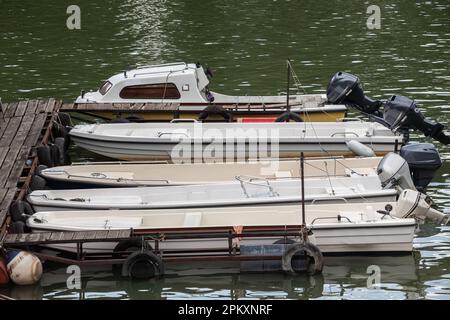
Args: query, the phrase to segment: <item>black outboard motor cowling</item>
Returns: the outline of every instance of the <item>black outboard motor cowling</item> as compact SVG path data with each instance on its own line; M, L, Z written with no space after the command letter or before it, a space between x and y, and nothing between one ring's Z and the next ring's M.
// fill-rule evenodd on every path
M392 96L384 105L383 114L379 109L384 104L380 101L372 99L364 95L363 89L359 78L351 74L344 72L337 72L330 81L327 88L327 98L329 103L336 104L344 104L352 106L367 114L372 120L380 123L394 131L401 131L407 134L410 129L416 129L444 144L450 144L450 136L447 136L444 131L444 125L427 120L418 108L414 101L406 97L399 95Z
M408 163L414 184L419 191L423 191L432 180L436 171L443 165L439 153L433 144L427 143L410 143L402 147L400 154Z
M364 95L362 85L358 77L349 73L343 72L337 72L330 81L327 88L327 98L330 103L335 104L348 104L366 113L382 115L377 112L382 105L381 101L374 100Z
M426 119L419 109L414 101L406 97L398 95L394 95L385 103L383 117L385 121L389 124L391 130L395 131L402 130L415 129L423 132L425 136L429 136L445 144L450 144L450 138L445 135L443 125L439 123L435 123Z

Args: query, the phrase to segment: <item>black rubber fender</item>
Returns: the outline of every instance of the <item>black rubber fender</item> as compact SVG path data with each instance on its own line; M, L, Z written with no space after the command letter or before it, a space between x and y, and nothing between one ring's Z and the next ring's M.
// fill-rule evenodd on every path
M311 243L307 242L308 243L297 243L290 245L284 253L282 257L282 267L283 271L289 274L295 274L299 273L295 271L292 266L292 260L295 255L303 251L306 255L314 260L314 267L307 271L310 275L319 274L323 271L323 260L324 262L323 256L319 248Z
M145 241L141 241L143 240L139 238L134 238L132 239L124 240L119 242L115 247L113 250L113 258L120 258L122 257L124 252L131 251L141 251L152 250L151 246Z
M62 137L58 137L57 139L56 137L54 144L58 149L58 155L59 155L57 164L59 165L63 165L66 163L66 159L65 155L66 147L65 148L66 142L66 138Z
M16 200L10 207L9 211L13 222L17 222L20 221L25 222L30 216L34 214L34 212L30 204L27 202L20 200Z
M37 148L37 154L39 162L39 164L44 165L48 167L53 167L54 165L52 157L51 152L50 146L46 145L42 145Z
M162 276L164 273L164 265L162 259L154 253L147 250L148 251L135 252L126 258L122 266L122 277L129 277L133 279L148 279Z
M31 191L40 190L42 190L46 189L46 182L45 178L41 177L42 176L35 174L32 178L29 188Z
M223 107L214 105L210 105L203 110L198 117L199 122L200 121L204 121L211 115L218 115L224 118L225 122L232 122L233 118L232 113L224 109Z
M296 113L290 111L286 111L276 118L275 122L287 122L291 120L295 121L296 122L303 122L303 119Z
M58 115L59 124L60 122L64 127L71 126L72 124L71 116L67 113L63 112L59 112Z
M52 143L53 144L49 144L50 152L52 160L54 166L58 166L59 165L60 153L59 147Z
M22 221L16 221L11 223L9 233L14 234L21 234L25 233L25 223Z

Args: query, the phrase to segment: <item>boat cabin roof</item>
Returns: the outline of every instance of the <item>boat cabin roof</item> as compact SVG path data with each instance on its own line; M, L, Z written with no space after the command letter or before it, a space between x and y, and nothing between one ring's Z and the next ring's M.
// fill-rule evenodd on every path
M125 71L112 76L100 85L98 91L94 92L90 92L86 94L95 101L111 101L127 99L140 100L167 100L167 102L177 102L182 94L184 102L191 102L206 101L204 90L209 83L209 81L202 66L195 64L188 64L184 62L141 66L134 69Z

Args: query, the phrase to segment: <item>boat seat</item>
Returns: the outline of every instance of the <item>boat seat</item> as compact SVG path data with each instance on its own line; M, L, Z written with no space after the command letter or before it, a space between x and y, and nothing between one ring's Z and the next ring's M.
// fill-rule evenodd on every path
M189 213L185 213L184 221L183 225L186 227L199 227L201 224L202 217L202 213L200 212L187 212Z
M291 178L292 176L292 175L291 171L279 171L275 172L275 177L278 178Z

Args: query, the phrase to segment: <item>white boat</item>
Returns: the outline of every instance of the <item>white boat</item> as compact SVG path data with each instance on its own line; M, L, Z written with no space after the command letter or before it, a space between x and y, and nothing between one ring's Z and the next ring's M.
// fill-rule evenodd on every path
M78 231L127 229L132 228L134 232L144 232L164 234L169 238L170 230L207 233L209 229L232 230L239 225L244 232L255 227L269 227L275 231L302 224L300 205L279 207L246 207L238 210L231 208L178 209L166 210L128 210L76 211L68 211L63 214L59 212L38 212L26 221L32 232L53 231ZM415 220L397 218L392 215L383 216L376 210L385 210L386 204L395 206L395 202L387 203L377 203L353 204L322 204L306 206L306 217L307 226L312 229L313 235L310 239L324 252L352 252L411 251L415 227ZM200 250L204 249L222 251L228 250L228 238L223 238L173 239L159 241L159 248L165 252L175 251ZM274 231L274 236L260 237L245 237L240 240L240 245L272 244L279 239ZM105 242L103 243L86 243L82 246L85 252L99 252L112 251L117 243ZM76 244L59 244L52 247L68 251L75 251ZM298 240L294 236L291 240Z
M271 230L268 235L237 238L236 246L270 244L280 239L276 232L290 230L302 224L302 216L301 205L293 206L274 206L231 208L199 208L187 209L68 211L63 214L59 212L37 212L25 222L32 232L55 231L119 230L132 229L133 235L148 236L153 248L157 247L166 254L172 251L199 251L204 250L229 252L229 236L220 236L218 232L226 234L230 232L240 235L244 232L259 230ZM416 220L421 221L428 219L440 223L449 224L450 215L445 215L431 207L424 194L411 190L403 190L397 202L389 202L342 204L315 204L305 205L305 224L314 233L309 239L320 248L322 252L387 252L412 251ZM109 242L84 243L83 249L87 252L99 252L112 251L117 243ZM76 243L65 243L51 246L63 250L76 251ZM298 241L299 234L286 239ZM213 237L203 237L210 232ZM185 234L185 238L179 238L180 234Z
M268 161L230 162L220 163L197 163L175 164L156 162L97 162L73 163L67 166L54 167L41 170L39 174L46 180L49 187L55 189L95 188L116 187L167 186L225 183L235 180L235 176L251 176L270 180L299 178L300 160L286 160L282 161L270 160ZM304 177L346 177L353 173L364 175L374 172L380 162L381 157L365 157L353 158L333 157L335 158L309 159L304 160Z
M393 132L382 125L371 122L350 121L350 122L241 123L201 123L197 122L167 123L123 123L79 125L74 127L70 132L71 139L79 146L93 152L113 158L124 160L148 160L169 159L175 162L189 162L193 159L202 161L215 161L264 158L296 158L302 152L307 156L315 156L354 155L348 145L351 140L369 147L377 154L381 155L395 150L405 142L403 134Z
M76 103L83 104L98 103L176 103L180 105L178 112L190 114L197 114L205 109L211 103L224 106L236 106L238 111L240 106L245 107L249 113L271 113L275 111L282 112L286 110L287 97L283 95L273 96L232 96L213 92L208 89L209 80L203 67L197 64L187 64L183 62L143 66L114 75L104 82L96 92L83 93L76 99ZM327 104L327 98L325 94L306 94L304 95L290 95L289 100L291 111L304 114L307 121L309 117L316 121L320 119L336 120L343 117L347 109L345 105L339 104Z
M236 182L220 183L205 185L170 186L158 187L118 188L92 189L52 190L36 190L29 194L27 199L32 205L35 211L90 210L120 209L122 210L131 209L186 208L217 207L233 206L237 207L253 205L286 205L299 203L301 199L301 183L300 179L276 180L270 180L244 176L237 176ZM374 174L366 176L352 175L348 177L308 178L305 181L305 202L364 202L395 201L398 193L397 189L383 189L378 175Z

